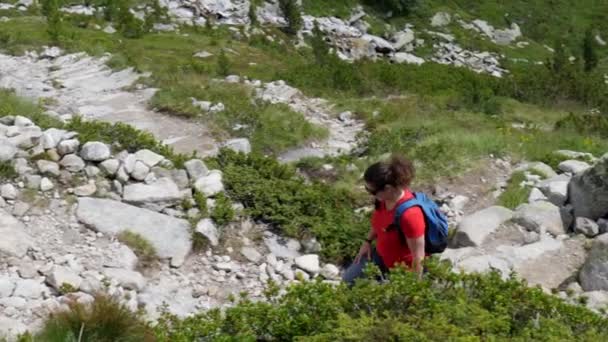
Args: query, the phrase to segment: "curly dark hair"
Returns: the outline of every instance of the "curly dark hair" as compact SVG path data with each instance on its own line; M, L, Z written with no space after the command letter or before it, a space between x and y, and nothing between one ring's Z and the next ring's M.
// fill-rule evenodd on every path
M369 183L374 185L377 190L387 185L404 188L410 185L415 176L415 168L412 161L400 155L395 154L387 161L380 161L368 167L364 174L364 180Z

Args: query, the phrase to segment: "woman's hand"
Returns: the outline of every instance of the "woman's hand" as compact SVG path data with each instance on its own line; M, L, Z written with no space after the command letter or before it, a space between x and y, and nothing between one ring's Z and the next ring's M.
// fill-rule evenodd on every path
M371 254L372 250L370 242L366 241L365 241L360 248L360 249L354 261L357 264L361 263L360 262L362 257L366 256L368 260L371 260Z

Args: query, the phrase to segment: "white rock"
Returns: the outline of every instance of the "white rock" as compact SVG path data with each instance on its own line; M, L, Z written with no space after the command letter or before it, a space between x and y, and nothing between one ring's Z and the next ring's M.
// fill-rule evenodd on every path
M464 208L469 201L469 198L465 196L459 195L457 195L449 201L449 205L451 209L456 211L460 211L464 210Z
M530 193L528 200L529 204L530 203L537 201L546 201L547 199L547 197L537 188L533 188Z
M224 190L224 186L222 182L222 175L221 171L216 170L212 170L207 176L204 176L196 180L194 187L196 190L202 193L206 196L211 197L223 191Z
M106 276L111 279L116 280L120 285L126 289L136 290L140 290L144 288L146 284L146 280L141 273L134 271L126 269L112 268L104 268L102 272Z
M209 174L209 170L208 169L202 160L197 159L193 159L183 163L191 180L197 180Z
M103 161L100 165L101 170L107 174L111 176L115 175L120 165L120 161L116 159L110 159Z
M582 161L574 160L569 160L561 162L558 166L558 169L564 172L568 172L574 174L580 173L585 171L591 167L588 163Z
M29 299L37 299L42 298L48 296L50 292L48 287L41 283L41 281L32 279L24 279L16 281L16 286L13 293L13 296L18 297Z
M106 144L99 142L87 142L82 147L80 152L80 156L86 161L91 161L100 162L110 158L111 153L109 148Z
M13 340L16 341L18 336L25 333L29 330L27 326L18 320L11 318L0 316L0 332L8 338L8 342Z
M5 139L0 139L0 161L8 161L12 160L17 152L17 149L15 145L9 141Z
M550 233L555 236L565 234L572 221L572 217L567 213L560 210L560 208L549 202L541 201L537 201L532 203L522 205L518 207L513 217L513 221L530 231L533 231L543 235L546 232Z
M182 195L178 187L172 179L168 178L162 178L151 184L142 184L140 183L130 184L124 187L123 192L123 201L131 203L137 203L141 204L146 203L176 203L182 199Z
M77 187L74 189L74 193L76 196L83 197L91 196L97 192L97 187L94 181L92 180L87 183L87 184Z
M54 266L50 273L47 275L46 280L48 284L52 286L55 290L60 291L61 287L65 284L71 286L73 289L78 290L82 282L82 278L77 274L70 269L60 266Z
M180 266L184 261L191 249L191 240L190 225L188 221L160 214L149 210L136 207L112 200L82 197L78 199L78 207L76 213L78 220L97 231L114 236L126 230L139 234L154 246L158 258L170 258L173 265Z
M574 229L576 233L584 234L586 237L592 238L596 236L600 233L599 230L599 226L597 223L590 219L582 217L577 217L575 220Z
M42 192L46 192L52 190L54 187L54 183L47 178L45 177L41 179L40 185L40 189Z
M420 65L426 62L425 61L424 59L407 52L396 52L391 58L391 60L395 63L403 63Z
M557 206L562 206L566 201L568 197L568 187L570 180L565 175L561 175L542 182L538 185L540 189L547 197L550 202Z
M8 277L2 276L0 276L0 298L10 297L11 296L16 285L15 284L13 280Z
M261 260L262 256L255 248L246 246L241 248L241 253L245 258L251 262L256 263L256 264Z
M20 222L14 217L1 210L0 211L0 236L2 237L0 240L0 255L6 255L18 258L24 257L28 250L34 247L34 240L26 232L25 228L21 222Z
M498 206L493 206L488 208L484 209L462 219L459 225L455 235L452 241L453 245L458 247L477 246L481 245L487 236L494 232L501 224L512 218L513 212L506 208Z
M219 233L215 225L211 219L205 218L198 222L195 231L201 234L207 238L211 244L211 245L215 247L219 244Z
M339 277L340 270L335 265L331 264L325 264L321 270L320 273L324 278L329 279L338 279Z
M439 27L449 25L451 21L451 17L449 13L443 12L438 12L432 17L431 22L431 26L435 27Z
M315 274L319 273L320 269L319 262L319 256L315 254L308 254L295 258L295 263L297 267L306 271L311 274Z
M149 167L143 162L138 160L135 164L132 172L131 173L131 177L136 180L141 181L143 181L148 175L150 171Z
M150 168L155 166L165 159L163 156L156 153L152 151L146 149L142 149L135 153L135 158L143 163Z
M28 118L21 116L16 116L15 118L14 125L20 127L27 127L34 126L34 123Z
M236 139L232 139L227 141L224 145L226 147L236 152L241 152L247 154L251 153L251 145L248 139L244 138L240 138Z

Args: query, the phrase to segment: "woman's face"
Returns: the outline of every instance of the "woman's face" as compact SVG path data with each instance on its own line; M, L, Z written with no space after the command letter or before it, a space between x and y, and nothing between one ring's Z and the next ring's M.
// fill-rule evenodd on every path
M365 189L378 200L384 201L387 200L391 199L392 195L392 191L393 187L390 185L385 185L379 186L372 183L366 182Z

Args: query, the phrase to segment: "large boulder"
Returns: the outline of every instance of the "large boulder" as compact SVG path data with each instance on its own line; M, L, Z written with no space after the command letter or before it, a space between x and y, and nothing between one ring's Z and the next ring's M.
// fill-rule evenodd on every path
M173 266L180 266L185 260L191 249L191 243L190 225L188 221L157 213L146 209L140 208L116 201L106 199L88 198L84 197L78 199L78 208L76 214L79 221L99 232L110 235L117 235L127 230L140 235L149 242L155 249L157 256L161 258L170 258Z
M459 225L456 233L451 243L453 247L458 247L477 246L481 245L487 236L495 231L502 224L512 218L513 212L506 208L498 206L493 206L488 208L484 209L464 218Z
M566 233L571 224L573 219L571 215L566 211L549 202L543 201L537 201L532 203L522 205L518 207L513 217L513 221L530 231L533 231L542 234L546 232L550 233L555 236L561 235Z
M194 187L196 190L202 193L207 197L211 197L223 191L224 187L222 181L222 173L217 170L213 170L207 175L200 178L195 182Z
M141 273L132 270L117 268L104 268L103 272L106 277L116 280L121 286L127 289L136 290L140 290L144 288L146 284L146 280Z
M169 203L176 202L182 199L182 195L177 185L169 178L162 178L151 184L136 183L125 186L123 192L123 200L126 202L139 204L150 203Z
M11 215L1 210L0 211L0 237L0 256L5 256L21 258L24 257L28 250L33 247L33 239L26 233L24 225L21 222Z
M17 149L14 144L9 141L5 139L0 139L0 161L7 161L12 160L16 153L17 153Z
M48 284L52 286L56 290L60 292L63 286L71 286L74 290L78 290L83 280L80 276L70 269L65 267L59 266L54 266L46 278Z
M206 237L212 246L217 246L219 243L219 233L215 225L211 219L201 219L198 223L195 229L196 232L201 234Z
M582 287L585 291L595 291L597 290L608 291L608 234L603 234L595 239L591 251L579 273L580 283Z
M569 200L574 210L575 217L586 217L595 220L597 220L608 215L608 155L606 155L593 167L582 173L575 175L571 180L569 184Z
M573 174L577 174L585 171L590 168L589 164L585 162L577 160L567 160L562 162L558 164L558 169L564 172L568 172Z
M109 159L111 154L110 148L106 144L99 142L88 142L83 145L79 155L85 160L88 161L100 162Z
M548 199L548 201L552 203L557 206L563 206L567 200L568 196L568 185L570 181L569 177L565 175L558 175L558 176L542 181L538 186L540 189Z
M183 163L191 180L197 180L202 177L206 176L208 175L209 171L207 167L202 160L198 159L193 159Z

